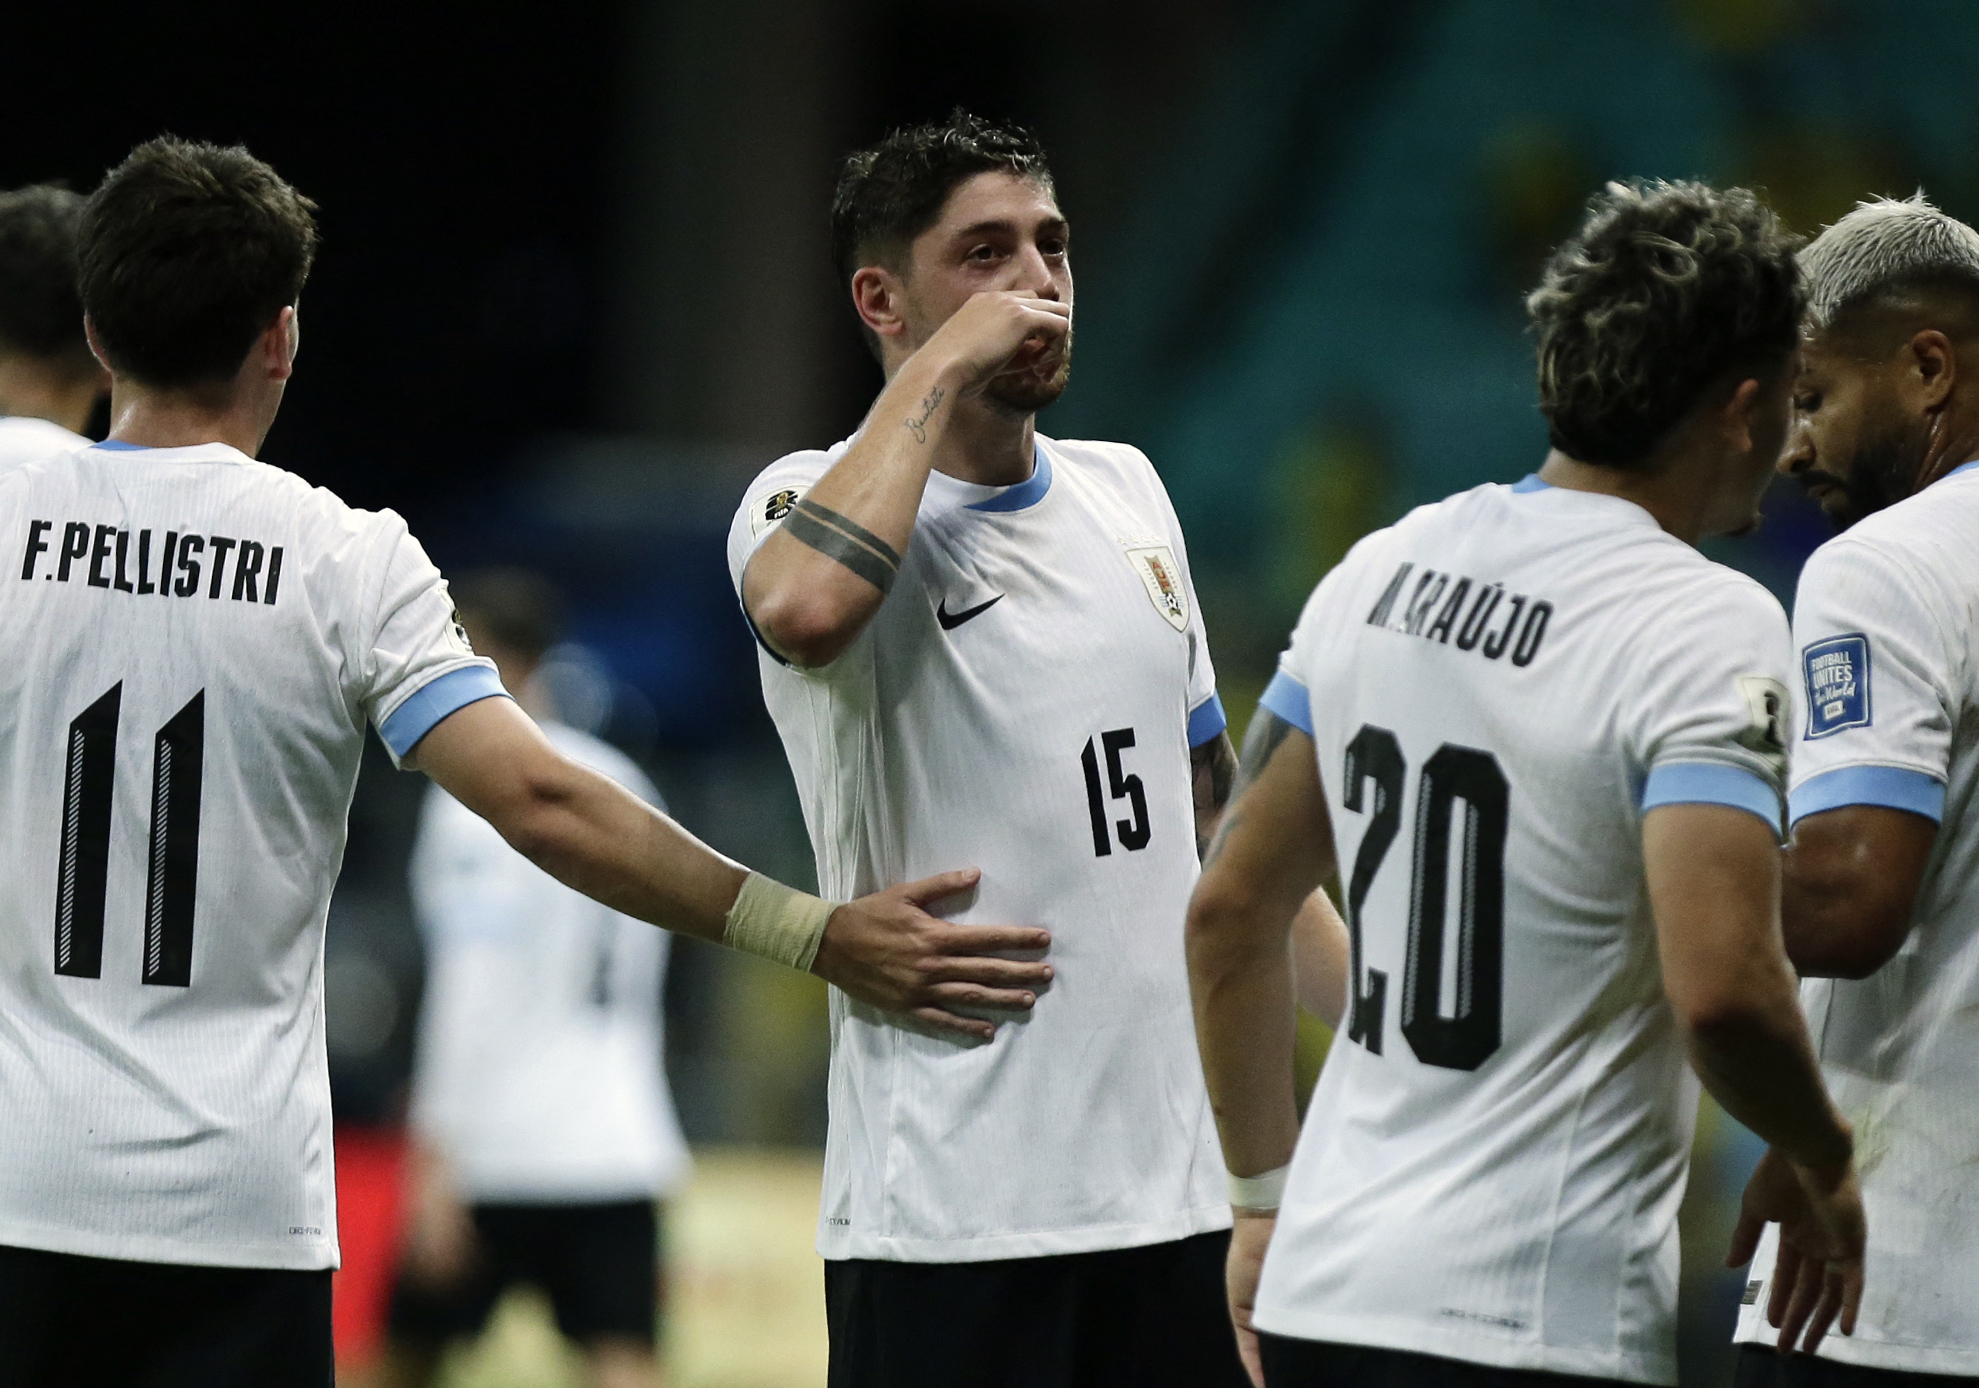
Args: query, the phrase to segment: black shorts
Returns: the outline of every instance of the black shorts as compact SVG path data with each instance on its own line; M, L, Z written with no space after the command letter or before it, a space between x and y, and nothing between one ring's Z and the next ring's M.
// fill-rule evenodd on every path
M207 1267L112 1260L0 1246L0 1388L329 1388L333 1381L332 1272Z
M479 1333L502 1295L517 1284L534 1284L548 1295L561 1333L580 1344L613 1337L655 1344L658 1309L658 1216L650 1200L592 1204L542 1205L476 1204L470 1211L477 1234L476 1258L460 1285L440 1292L399 1281L394 1291L390 1313L390 1334L403 1342L435 1344Z
M1575 1385L1618 1384L1618 1380L1505 1368L1394 1349L1320 1342L1272 1335L1259 1336L1267 1388L1568 1388Z
M829 1388L1249 1388L1227 1315L1223 1276L1229 1233L1217 1232L1147 1247L1035 1258L944 1264L839 1259L825 1263L825 1289L830 1343Z
M1747 1343L1739 1345L1733 1388L1948 1388L1952 1385L1979 1384L1979 1377L1916 1373L1856 1366L1802 1354L1783 1355L1770 1346Z

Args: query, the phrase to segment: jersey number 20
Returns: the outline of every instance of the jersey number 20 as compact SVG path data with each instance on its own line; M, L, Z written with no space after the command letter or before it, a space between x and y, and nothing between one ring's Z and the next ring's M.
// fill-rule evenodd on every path
M101 978L109 851L122 685L121 681L70 722L54 925L54 968L59 975ZM142 981L146 984L186 987L190 981L203 757L204 693L202 689L155 736Z
M1418 1059L1425 1064L1467 1071L1476 1070L1501 1044L1504 860L1509 804L1509 785L1491 752L1445 743L1426 761L1419 779L1400 1030ZM1366 787L1371 781L1375 790L1370 821L1357 851L1348 888L1352 994L1348 1036L1378 1055L1382 1051L1387 975L1364 966L1362 912L1369 891L1400 826L1407 765L1397 738L1387 730L1365 724L1347 746L1343 784L1345 808L1367 814ZM1451 835L1457 799L1465 803L1454 1008L1448 1017L1441 1012Z

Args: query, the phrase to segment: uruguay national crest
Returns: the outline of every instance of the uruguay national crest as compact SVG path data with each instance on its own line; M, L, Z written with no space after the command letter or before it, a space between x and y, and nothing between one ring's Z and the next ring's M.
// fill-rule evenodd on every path
M1186 629L1189 618L1187 589L1171 549L1166 544L1144 544L1129 542L1125 547L1126 556L1140 577L1151 601L1164 619L1179 632Z

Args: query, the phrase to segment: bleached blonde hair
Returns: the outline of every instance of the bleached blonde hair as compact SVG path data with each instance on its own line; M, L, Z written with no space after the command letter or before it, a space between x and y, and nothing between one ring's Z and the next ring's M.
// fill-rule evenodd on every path
M1979 292L1979 231L1939 210L1920 190L1907 199L1867 199L1832 224L1801 252L1799 259L1809 296L1807 322L1817 330L1827 329L1843 311L1890 292L1935 282L1955 282Z

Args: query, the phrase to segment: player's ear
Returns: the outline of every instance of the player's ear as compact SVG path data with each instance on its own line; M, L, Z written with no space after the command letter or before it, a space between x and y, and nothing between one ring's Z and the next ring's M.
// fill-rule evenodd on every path
M91 353L106 373L110 371L110 365L102 347L92 319L86 313L84 321L85 335Z
M294 359L299 349L299 331L294 306L285 306L261 336L257 348L269 380L285 381L292 375Z
M1936 329L1926 329L1916 333L1906 346L1905 384L1924 413L1936 413L1948 403L1957 374L1954 349L1947 335Z
M1742 453L1749 452L1754 445L1754 412L1763 406L1763 385L1758 379L1747 378L1739 383L1719 413L1720 430L1725 443L1733 452Z
M864 266L855 272L851 281L851 292L855 308L866 327L882 338L897 336L905 331L904 286L898 276L883 266Z

